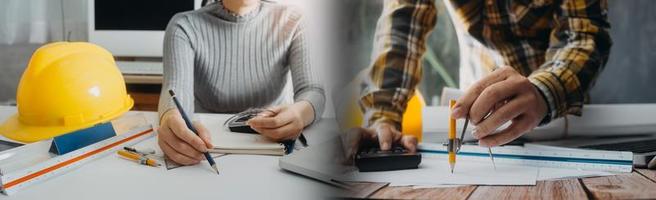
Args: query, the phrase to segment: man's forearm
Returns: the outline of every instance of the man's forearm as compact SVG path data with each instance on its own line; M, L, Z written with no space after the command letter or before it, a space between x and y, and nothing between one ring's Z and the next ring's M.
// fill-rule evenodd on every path
M425 51L426 39L436 24L436 9L433 0L390 0L385 2L384 10L378 22L375 37L372 67L366 77L360 104L365 111L364 125L368 126L378 122L389 122L400 128L401 117L407 103L419 82L422 74L422 57Z
M552 34L558 36L552 39L550 48L547 50L546 61L539 69L530 75L529 80L542 92L549 107L549 113L544 122L569 114L580 115L586 94L593 85L598 75L606 64L612 43L608 31L610 27L606 17L607 7L604 1L578 0L571 0L562 2L562 10Z

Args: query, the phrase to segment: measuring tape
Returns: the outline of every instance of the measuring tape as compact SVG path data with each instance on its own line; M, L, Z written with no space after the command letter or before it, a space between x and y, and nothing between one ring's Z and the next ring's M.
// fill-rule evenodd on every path
M599 171L622 172L631 172L633 168L633 154L630 152L590 150L572 149L540 149L517 146L501 146L492 148L494 159L497 164L501 163L522 165L540 167L564 168ZM458 153L458 159L479 161L483 162L490 161L487 147L482 147L474 145L463 145ZM427 143L423 143L419 145L419 152L428 157L446 158L447 153L447 148L443 144Z
M152 125L137 127L133 130L96 143L68 153L50 158L36 164L27 165L27 163L22 163L23 167L12 165L12 163L6 163L7 165L3 165L3 172L0 176L0 180L2 184L2 192L9 195L31 185L65 173L93 160L103 157L125 146L133 145L141 141L154 135L154 131ZM48 154L47 148L51 145L50 141L39 142L25 145L5 154L19 159L37 160L41 159ZM13 162L10 160L3 160L3 162ZM14 170L4 170L7 168L14 168Z

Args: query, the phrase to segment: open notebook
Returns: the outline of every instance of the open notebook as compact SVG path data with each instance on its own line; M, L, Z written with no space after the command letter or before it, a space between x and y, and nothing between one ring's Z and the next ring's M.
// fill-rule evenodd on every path
M270 155L285 155L285 147L284 145L270 140L258 134L241 133L231 132L221 129L213 129L212 138L212 143L215 147L209 152L212 153L247 154Z
M200 119L207 127L211 131L212 137L212 143L215 147L208 152L213 153L240 154L274 155L285 155L285 147L283 144L272 141L263 136L255 134L231 132L225 129L222 125L225 119L223 118L213 116L201 115Z

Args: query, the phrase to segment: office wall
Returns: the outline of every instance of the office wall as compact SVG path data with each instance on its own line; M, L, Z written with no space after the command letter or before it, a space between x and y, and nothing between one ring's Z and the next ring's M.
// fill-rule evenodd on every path
M340 8L340 13L336 14L337 21L342 28L336 30L335 34L339 35L340 39L343 43L341 48L338 53L340 57L340 64L335 68L344 75L339 77L341 85L335 87L342 87L351 82L360 71L370 66L371 62L371 52L373 48L373 44L376 25L381 14L384 1L376 0L353 1L351 0L335 0ZM419 89L426 99L429 104L437 101L443 87L449 85L445 77L446 76L457 84L457 79L459 63L459 55L456 34L445 6L442 0L435 0L438 12L436 26L435 30L432 31L428 39L427 51L424 58L431 58L434 62L428 62L428 59L424 59L423 66L424 75L420 84ZM457 85L453 85L450 87L457 87Z
M12 102L15 100L16 89L18 82L23 70L27 63L29 58L32 53L39 45L37 44L24 44L22 45L0 45L0 105Z
M16 89L18 85L19 79L33 51L39 47L43 42L63 40L68 37L71 41L87 41L87 0L3 0L0 6L0 104L15 101ZM62 5L64 11L62 16Z
M612 28L611 33L614 42L608 64L603 72L600 76L595 87L591 91L591 97L592 103L656 103L656 1L650 0L613 0L609 2L609 16Z

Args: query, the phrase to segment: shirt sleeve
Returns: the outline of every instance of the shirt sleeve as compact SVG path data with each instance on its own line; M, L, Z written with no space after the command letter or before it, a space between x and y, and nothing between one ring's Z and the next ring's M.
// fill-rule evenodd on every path
M594 84L595 80L607 61L612 43L610 36L608 32L610 27L607 17L607 2L603 0L564 0L556 13L556 19L551 35L550 45L546 53L546 62L529 76L529 80L539 89L548 105L549 111L541 124L545 124L552 120L567 114L581 115L581 111L587 92Z
M158 107L158 111L160 119L165 112L176 107L172 101L168 90L173 89L185 112L193 118L195 97L194 96L194 50L189 37L182 27L177 21L184 19L180 17L173 17L165 32L163 48L163 82Z
M307 38L305 32L305 25L301 15L297 14L293 17L297 17L299 21L298 25L294 31L293 36L289 50L289 60L294 92L294 102L304 101L308 101L312 106L314 113L314 118L313 123L319 120L323 113L326 101L324 88L315 72L310 58L311 58L310 48L308 46Z
M389 122L401 129L402 114L405 110L408 101L413 95L422 75L422 58L425 51L426 40L436 23L436 17L437 11L433 0L387 0L384 4L383 12L377 24L377 29L375 34L374 51L372 58L372 65L368 70L368 76L364 80L360 103L364 113L364 126L367 127L378 122Z

